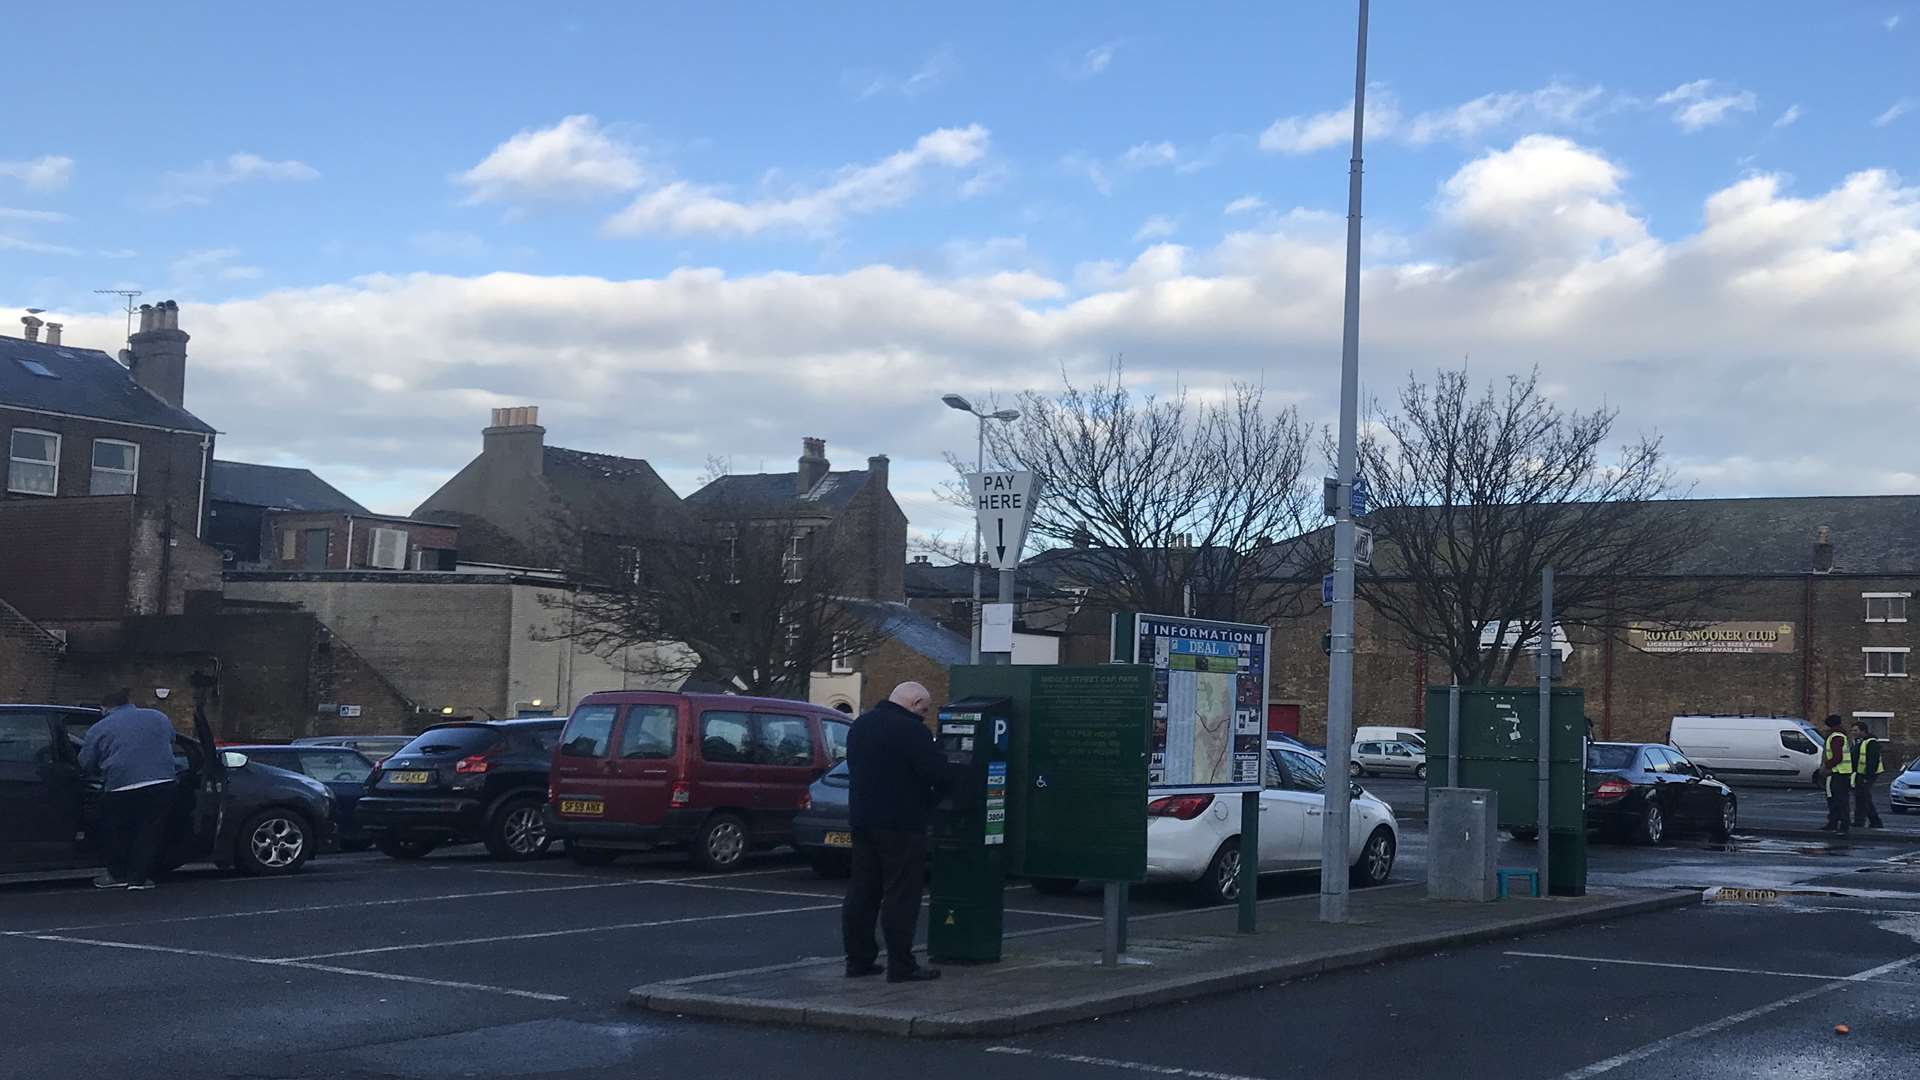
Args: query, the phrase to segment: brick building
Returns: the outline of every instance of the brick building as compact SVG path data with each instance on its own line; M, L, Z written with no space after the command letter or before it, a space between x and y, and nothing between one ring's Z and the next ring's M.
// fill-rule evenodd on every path
M407 518L341 511L285 510L268 514L265 525L271 544L260 561L264 570L355 570L364 569L430 571L452 571L459 562L459 529L455 526L418 521Z
M348 515L368 515L372 513L307 469L280 467L216 460L211 463L208 482L209 511L204 539L221 552L228 569L261 569L274 557L278 550L269 518L278 511L327 512Z

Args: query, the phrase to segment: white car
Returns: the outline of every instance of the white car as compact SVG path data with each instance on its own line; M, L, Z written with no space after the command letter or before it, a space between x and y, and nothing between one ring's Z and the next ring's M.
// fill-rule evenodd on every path
M1903 771L1893 778L1890 789L1890 806L1894 813L1905 814L1910 809L1920 810L1920 757L1907 764Z
M1239 796L1169 795L1149 803L1147 880L1192 882L1204 900L1214 903L1230 902L1238 898L1241 855ZM1277 742L1269 742L1269 784L1260 797L1260 873L1317 870L1320 862L1324 798L1325 767L1317 756ZM1397 820L1383 801L1363 792L1351 800L1349 857L1355 886L1379 885L1389 879L1398 847Z

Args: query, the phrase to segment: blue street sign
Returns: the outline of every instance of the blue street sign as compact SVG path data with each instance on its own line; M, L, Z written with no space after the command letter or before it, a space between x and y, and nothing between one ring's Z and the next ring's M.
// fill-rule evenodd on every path
M1356 519L1367 515L1370 492L1366 480L1360 476L1356 476L1351 489L1350 506L1350 515Z
M1334 602L1334 574L1328 574L1323 576L1322 582L1321 595L1323 606L1331 606Z

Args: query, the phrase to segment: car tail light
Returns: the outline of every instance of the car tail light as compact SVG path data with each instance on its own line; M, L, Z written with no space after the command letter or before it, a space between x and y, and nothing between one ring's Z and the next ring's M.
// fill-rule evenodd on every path
M1631 792L1633 785L1627 781L1619 778L1609 778L1600 783L1593 796L1597 800L1606 801L1622 798Z
M554 782L550 779L547 789L546 797L549 803L553 802L555 798L555 787Z
M670 801L672 806L687 806L690 802L690 789L687 783L683 781L674 783L671 788Z
M482 774L489 771L491 763L490 758L482 753L465 757L455 764L455 774Z
M1212 806L1213 796L1209 794L1191 794L1167 796L1154 800L1149 804L1147 812L1150 817L1170 817L1180 820L1193 820Z
M804 812L812 809L813 803L810 792L802 794L799 810Z

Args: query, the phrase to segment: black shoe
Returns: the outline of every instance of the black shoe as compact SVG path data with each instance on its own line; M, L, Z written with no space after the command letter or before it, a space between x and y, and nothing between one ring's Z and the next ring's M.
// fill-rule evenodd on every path
M128 882L118 880L105 873L94 878L92 884L97 889L108 889L129 888Z
M887 982L892 983L921 982L929 982L939 979L942 973L939 969L927 967L917 967L904 972L889 972L887 976Z
M881 965L872 962L858 963L849 961L846 965L845 972L846 977L850 978L867 977L880 974L885 970Z

